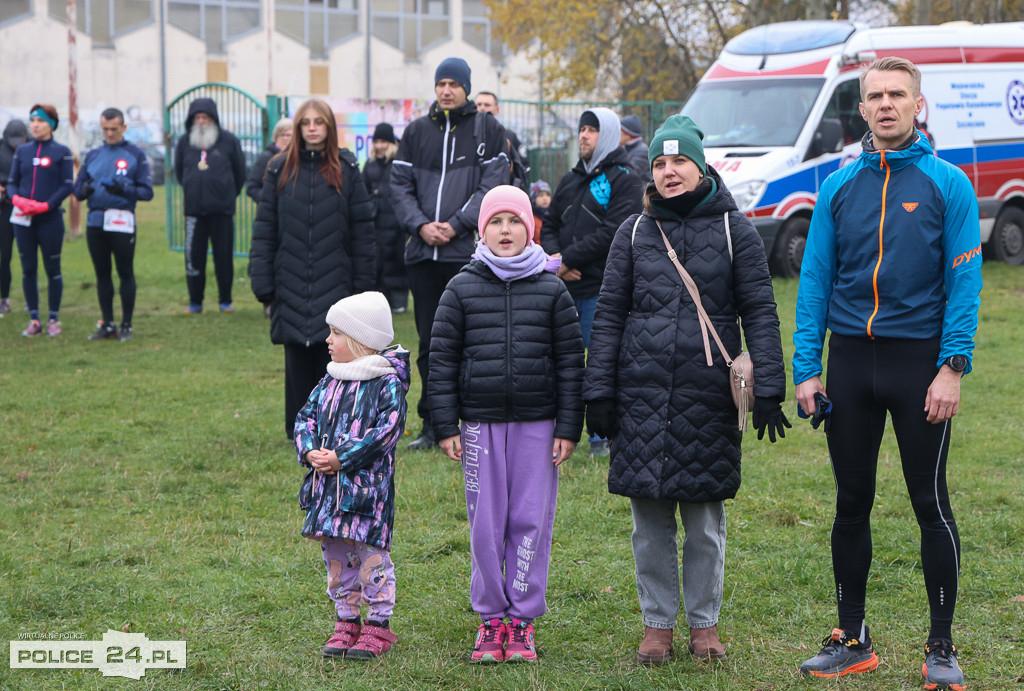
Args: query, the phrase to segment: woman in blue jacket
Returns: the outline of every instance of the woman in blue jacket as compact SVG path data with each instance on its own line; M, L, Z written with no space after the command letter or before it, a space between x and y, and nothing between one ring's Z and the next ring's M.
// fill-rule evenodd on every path
M48 104L37 104L31 108L29 128L33 140L16 149L7 190L15 209L11 217L22 265L22 284L31 322L21 334L27 338L43 333L39 318L38 263L38 252L42 252L44 269L48 278L49 317L46 331L52 337L60 335L61 327L58 317L63 287L60 259L65 229L60 205L73 189L73 168L71 150L53 140L53 131L58 127L59 119L55 107Z

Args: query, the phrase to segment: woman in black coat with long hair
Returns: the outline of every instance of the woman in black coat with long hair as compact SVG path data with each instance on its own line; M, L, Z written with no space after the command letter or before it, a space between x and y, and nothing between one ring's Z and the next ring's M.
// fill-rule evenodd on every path
M249 271L253 293L262 303L271 305L271 341L285 347L285 428L291 438L295 417L324 373L331 356L325 341L329 331L325 318L330 306L345 297L375 288L375 249L372 205L354 155L347 149L339 150L336 120L330 107L323 100L309 99L300 106L294 117L292 144L268 163L253 232Z
M730 394L730 372L715 342L704 337L695 305L665 247L662 231L697 287L700 300L731 358L741 351L740 321L754 367L754 426L773 441L789 424L782 411L785 383L779 322L763 246L753 224L741 213L716 172L705 164L701 132L687 116L671 116L657 132L648 151L654 180L647 188L644 214L631 216L617 231L608 256L591 339L584 385L589 430L610 439L609 491L630 497L634 528L632 539L638 591L646 633L637 653L640 664L661 664L671 659L673 634L680 603L676 513L684 526L682 592L690 631L689 654L699 658L723 658L726 653L716 630L723 592L726 532L724 501L735 496L740 483L740 433L737 409Z

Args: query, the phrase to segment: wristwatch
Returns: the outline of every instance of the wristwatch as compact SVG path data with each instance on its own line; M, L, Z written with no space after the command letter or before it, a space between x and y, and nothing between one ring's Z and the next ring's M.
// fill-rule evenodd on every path
M943 363L958 373L963 373L966 369L968 365L968 361L967 357L961 354L956 354L947 358Z

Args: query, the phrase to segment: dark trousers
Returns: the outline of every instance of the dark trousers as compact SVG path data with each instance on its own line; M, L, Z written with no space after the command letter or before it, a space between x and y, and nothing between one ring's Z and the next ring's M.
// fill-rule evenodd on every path
M888 412L897 441L904 478L921 534L921 560L931 617L931 637L949 638L957 596L960 545L957 527L952 514L946 482L946 464L951 428L950 421L936 425L927 422L924 407L927 390L937 373L939 339L870 339L832 334L830 338L826 389L833 403L828 444L837 491L836 508L831 537L840 626L858 633L865 616L866 585L872 557L870 517L875 491L878 454Z
M6 201L0 204L0 299L6 299L10 297L10 290L12 282L11 264L13 253L14 229L10 221L13 205Z
M102 227L89 226L86 232L87 244L97 278L97 293L103 321L108 324L114 322L113 309L114 287L112 277L112 262L116 267L120 285L120 294L122 306L122 323L131 325L136 294L136 283L133 269L136 234L104 231Z
M327 343L323 341L312 344L308 347L300 345L285 345L285 417L286 431L289 438L293 438L295 418L307 401L310 394L323 376L327 375L326 366L331 360Z
M421 392L417 407L417 413L424 422L424 429L429 428L430 416L427 392L431 333L435 314L442 294L449 281L461 270L463 264L426 261L407 266L407 272L410 289L413 297L414 315L419 341L416 363L421 380Z
M186 217L185 257L186 267L186 277L190 303L202 305L205 293L207 245L211 245L220 303L232 303L233 262L233 243L234 237L233 216L215 215L209 216Z
M32 318L39 318L38 270L38 256L41 251L43 259L43 266L48 278L49 317L56 320L61 303L63 284L61 269L61 253L65 229L60 211L50 214L45 214L46 218L34 217L30 227L16 226L15 232L22 268L22 283L25 299Z

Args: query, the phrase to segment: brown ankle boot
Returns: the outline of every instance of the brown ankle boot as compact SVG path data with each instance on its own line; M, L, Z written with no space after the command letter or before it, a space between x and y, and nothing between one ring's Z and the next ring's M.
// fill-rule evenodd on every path
M690 642L688 646L688 651L694 659L715 660L722 660L726 658L725 649L719 638L716 626L706 628L696 629L690 628Z
M637 658L639 664L651 666L661 665L670 661L673 653L673 629L664 629L645 627L644 638L638 649Z

